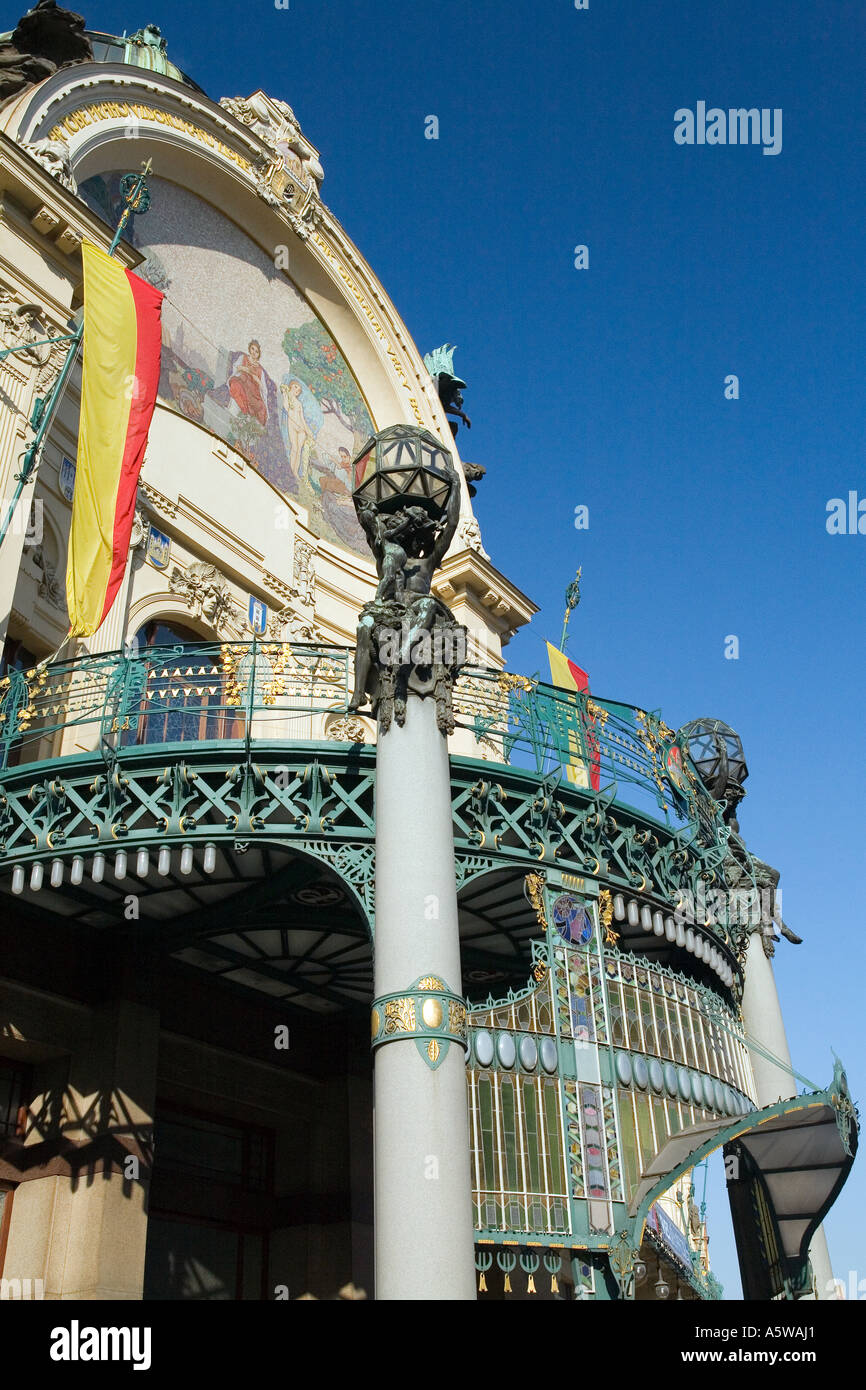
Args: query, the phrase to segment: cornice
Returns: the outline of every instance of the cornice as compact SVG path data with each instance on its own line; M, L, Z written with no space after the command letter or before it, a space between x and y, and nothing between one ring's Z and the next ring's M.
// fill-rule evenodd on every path
M37 243L56 257L58 265L67 275L71 266L80 273L80 243L84 239L107 249L112 237L104 222L93 214L80 199L49 174L33 157L6 134L0 131L0 216L23 231L26 226L30 236L36 235ZM122 239L115 253L118 260L132 269L143 261L143 256ZM63 306L58 306L58 313L64 313Z
M475 550L465 549L446 556L435 576L432 587L434 593L449 605L460 599L469 600L484 610L500 633L503 643L507 642L518 628L527 624L538 610L538 606L496 569L488 559Z

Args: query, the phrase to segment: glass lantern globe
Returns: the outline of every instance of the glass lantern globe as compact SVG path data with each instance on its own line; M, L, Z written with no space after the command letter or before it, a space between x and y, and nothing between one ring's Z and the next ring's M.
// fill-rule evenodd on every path
M741 786L749 775L742 742L737 732L722 720L706 718L700 718L683 726L679 732L686 742L691 759L708 789L718 799L722 798L726 786L731 783Z
M452 487L456 484L456 475L450 453L432 433L418 426L394 425L371 436L353 462L355 487L353 496L356 503L366 501L375 504L378 511L395 511L407 505L421 505L436 521L444 515Z

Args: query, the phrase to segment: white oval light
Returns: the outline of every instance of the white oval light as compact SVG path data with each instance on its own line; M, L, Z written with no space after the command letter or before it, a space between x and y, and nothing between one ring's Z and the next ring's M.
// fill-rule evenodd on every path
M669 916L665 919L665 935L668 942L673 943L675 942L677 934L677 929L673 917Z
M56 888L62 885L64 873L64 868L63 861L59 859L54 859L51 864L50 877L50 883L52 887Z
M656 936L660 937L664 935L665 929L663 916L660 911L655 911L652 917L653 927L653 931Z
M34 891L39 891L42 885L44 873L44 869L42 863L38 862L32 865L30 879L30 888Z
M643 931L652 931L652 915L648 905L643 905L640 910L640 923Z
M613 902L615 920L623 920L626 914L625 904L624 899L622 894L615 894Z
M12 877L12 892L17 895L21 893L24 889L25 871L23 865L16 865L13 870Z
M693 929L690 927L685 930L685 948L690 953L694 953L695 949L695 934Z
M73 886L78 886L83 882L84 868L84 859L80 856L76 855L72 861L70 876L70 881Z
M216 865L216 846L212 843L208 843L205 847L203 862L203 866L204 872L210 874L214 872Z
M627 918L630 925L634 926L638 924L639 920L639 908L636 900L629 900L627 907Z
M138 877L142 878L146 877L149 871L149 854L147 848L141 848L137 851L136 860L136 873Z
M114 870L114 878L121 879L125 878L127 871L127 850L121 849L115 853Z
M94 883L100 883L103 881L105 869L105 856L103 852L99 851L94 854L91 869L91 878Z
M166 876L170 873L171 859L170 849L166 846L162 846L159 851L157 865L157 870L160 876Z
M185 875L190 874L193 868L194 857L192 845L187 844L182 847L180 862L180 872Z

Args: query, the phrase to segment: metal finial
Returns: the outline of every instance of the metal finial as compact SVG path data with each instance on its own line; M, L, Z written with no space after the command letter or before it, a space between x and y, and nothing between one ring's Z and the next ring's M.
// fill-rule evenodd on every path
M564 652L567 639L567 630L572 611L580 604L580 583L582 571L582 565L577 571L575 578L567 587L565 594L565 612L560 647L560 651Z

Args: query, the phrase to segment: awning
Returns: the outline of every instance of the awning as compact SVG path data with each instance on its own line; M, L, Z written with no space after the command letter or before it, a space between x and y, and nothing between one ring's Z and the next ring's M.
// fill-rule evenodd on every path
M751 1112L732 1123L714 1120L690 1126L671 1137L647 1168L629 1208L639 1242L653 1201L672 1186L676 1179L723 1145L732 1145L732 1152L744 1158L744 1179L759 1186L774 1230L771 1242L784 1263L776 1283L801 1287L810 1240L838 1195L850 1171L858 1145L858 1121L842 1065L837 1060L833 1081L826 1090L803 1094ZM768 1261L773 1257L768 1249L763 1257Z

